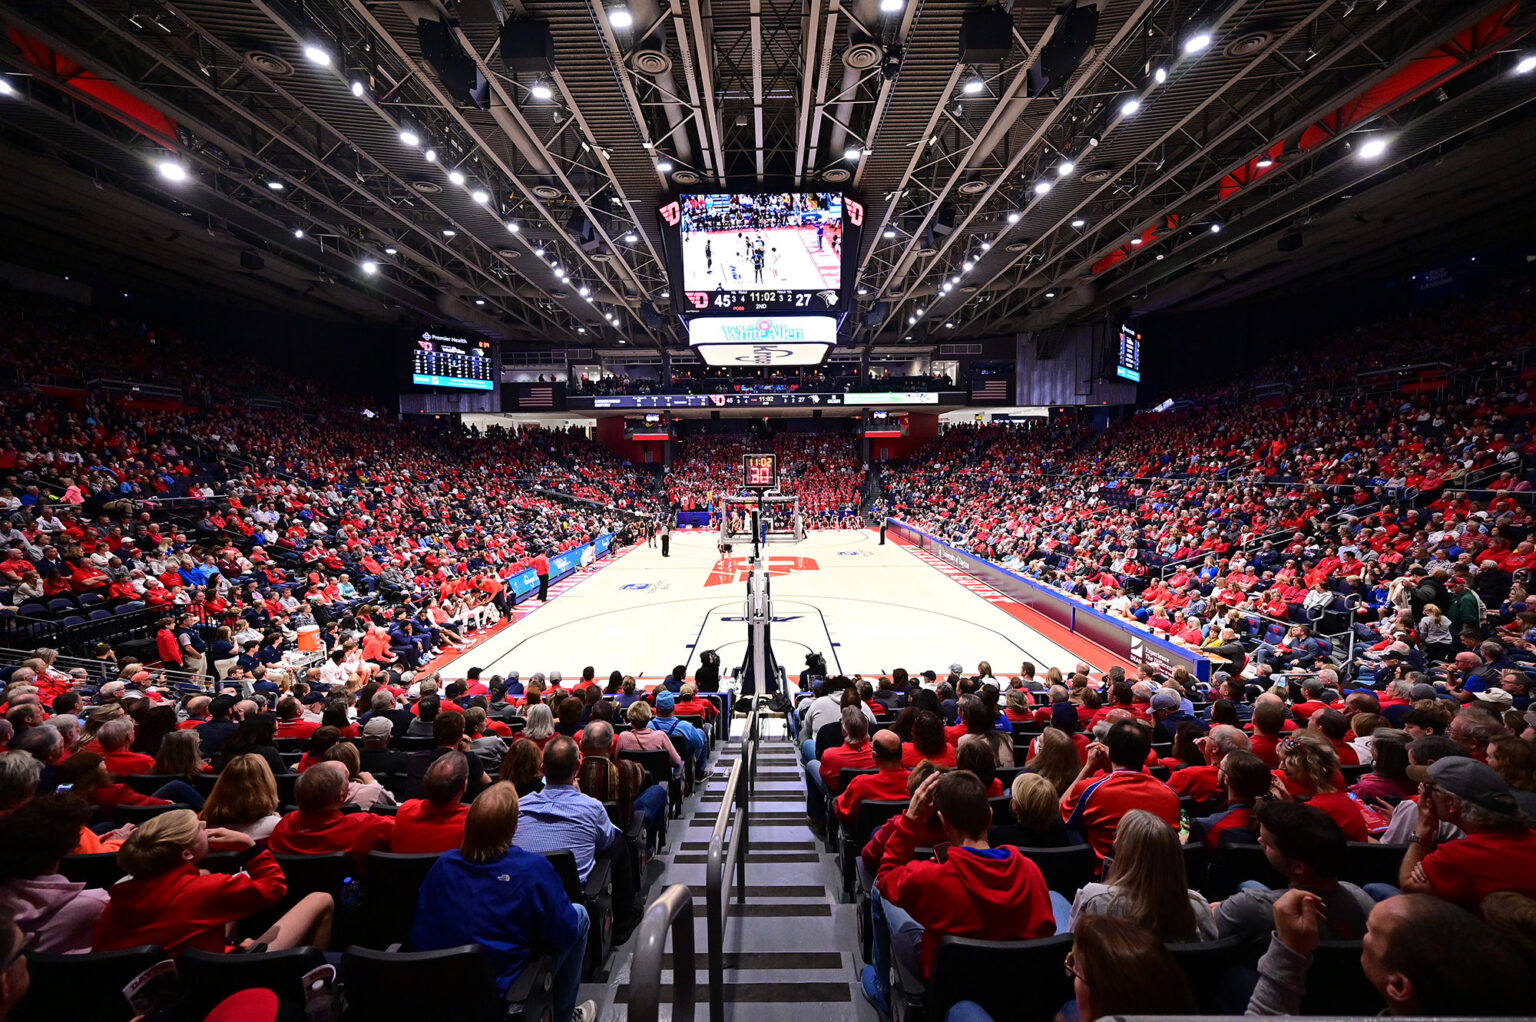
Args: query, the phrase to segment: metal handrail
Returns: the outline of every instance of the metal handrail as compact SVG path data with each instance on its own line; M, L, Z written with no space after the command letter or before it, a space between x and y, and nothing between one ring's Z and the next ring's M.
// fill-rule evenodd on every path
M706 900L707 947L711 1022L724 1022L724 935L730 907L730 883L733 875L738 904L744 902L746 886L746 858L748 847L748 803L756 768L759 719L755 701L750 711L741 743L741 754L733 765L711 835L707 859Z
M627 1018L632 1022L658 1022L661 1003L660 977L667 939L670 932L673 950L671 1019L675 1022L693 1022L696 1001L696 959L692 890L687 885L675 884L667 888L647 906L639 928L636 948L631 961Z

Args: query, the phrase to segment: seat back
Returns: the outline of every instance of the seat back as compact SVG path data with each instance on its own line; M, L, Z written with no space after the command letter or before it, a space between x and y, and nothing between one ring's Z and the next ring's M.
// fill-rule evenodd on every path
M1070 901L1079 889L1094 880L1097 863L1096 857L1091 847L1086 845L1075 845L1058 848L1040 848L1020 847L1019 850L1039 868L1047 883L1049 889L1063 895Z
M1016 818L1012 808L1011 796L1007 794L993 796L988 799L992 814L992 825L1009 825L1016 822Z
M842 724L839 720L820 726L815 736L815 757L818 761L823 758L826 751L843 744Z
M118 805L112 809L112 822L118 826L130 823L137 825L162 814L180 809L192 809L189 805L178 803L169 803L164 805L152 806L138 806Z
M363 924L358 935L359 941L367 947L385 948L392 944L408 944L418 902L418 894L430 870L439 858L439 854L399 854L374 851L370 853L367 862L367 883L363 912Z
M65 856L61 862L60 873L72 882L85 884L87 887L104 889L114 884L125 875L123 870L117 865L115 852L88 854L73 854Z
M500 1022L505 1013L488 957L479 945L467 945L443 950L412 952L384 952L353 946L343 952L339 971L347 989L346 1021L373 1022L383 1019L433 1018L442 1016L444 991L452 991L454 1022Z
M1182 969L1199 1003L1202 1014L1242 1015L1245 1011L1252 988L1239 977L1249 976L1263 946L1245 937L1234 936L1210 941L1167 944L1168 949Z
M159 946L146 945L132 948L83 954L46 954L34 951L26 953L32 993L21 1001L9 1016L12 1022L54 1022L64 1016L98 1022L128 1022L137 1015L121 991L151 966L170 958ZM67 1011L59 999L67 995Z
M573 904L583 904L584 894L573 851L566 849L541 853L554 868L568 896Z
M853 768L845 767L840 769L833 790L828 793L833 796L843 793L856 775L874 774L878 772L875 768Z
M1408 848L1407 844L1348 842L1342 880L1361 886L1370 883L1398 884L1401 864Z
M1213 901L1230 896L1243 881L1254 880L1272 888L1284 888L1288 881L1269 864L1262 848L1256 843L1228 843L1211 853L1205 884L1198 889Z
M1385 1003L1376 989L1365 977L1361 963L1362 940L1321 940L1313 953L1313 962L1306 979L1306 988L1301 1005L1301 1014L1344 1016L1375 1016L1385 1008Z
M925 999L925 1018L940 1021L954 1004L966 1000L977 1002L992 1018L1014 1022L1044 1022L1053 1018L1060 1007L1073 998L1073 981L1064 974L1063 962L1074 940L1069 933L1035 940L1011 941L985 941L944 935L937 938L932 973Z
M855 855L862 849L876 830L887 821L906 811L909 801L864 800L860 804L853 823L851 834Z
M187 1018L203 1018L221 1001L235 991L255 988L271 990L279 999L279 1017L302 1017L305 1000L305 974L326 964L323 954L315 947L299 947L286 950L249 954L228 954L190 949L182 953L178 966L184 997L183 1009Z
M315 892L329 893L339 904L347 879L354 876L356 868L348 854L338 852L312 855L274 855L287 880L287 891L277 902L242 922L240 928L242 936L252 936L261 933L306 895Z
M642 766L653 783L664 786L669 783L671 776L671 759L664 750L639 751L635 750L620 750L618 754L619 758L636 762Z

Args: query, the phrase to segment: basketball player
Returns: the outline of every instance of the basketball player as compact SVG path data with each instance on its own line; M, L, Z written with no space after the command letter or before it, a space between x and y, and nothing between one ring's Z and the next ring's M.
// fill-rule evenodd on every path
M704 248L706 263L706 270L707 274L712 274L712 255L711 240L707 237Z

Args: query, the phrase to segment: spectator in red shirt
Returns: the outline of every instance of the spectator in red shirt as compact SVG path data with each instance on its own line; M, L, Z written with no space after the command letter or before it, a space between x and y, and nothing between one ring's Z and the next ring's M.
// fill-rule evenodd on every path
M312 736L321 726L320 722L302 720L302 706L298 699L290 695L279 700L276 708L278 719L276 736L280 738L291 738L306 739Z
M191 810L175 810L146 821L127 839L118 855L118 865L131 876L109 888L110 902L98 924L92 949L104 952L153 943L175 956L189 947L212 952L226 951L226 925L245 919L278 901L287 890L283 871L269 851L259 852L240 873L203 872L197 865L211 849L238 850L253 848L254 841L249 835L220 828L207 829ZM245 946L261 944L270 952L308 945L324 949L329 943L334 904L330 894L312 893L305 896L264 933L245 942Z
M1256 699L1252 717L1253 732L1250 742L1250 750L1272 769L1279 768L1279 745L1283 731L1286 713L1283 702L1276 696L1267 693Z
M915 767L921 760L929 760L941 767L953 767L955 763L955 748L946 741L942 718L934 712L925 710L917 713L913 719L912 732L912 741L903 745L902 764L908 768Z
M1356 766L1360 763L1358 752L1345 740L1350 732L1349 719L1341 711L1334 709L1318 709L1310 715L1308 729L1322 736L1332 745L1341 765Z
M463 842L463 834L468 808L462 801L468 782L468 761L462 753L450 752L433 761L426 771L422 783L424 798L407 800L397 812L389 850L394 853L407 854L441 853L460 846Z
M679 690L674 706L674 713L679 716L694 715L702 716L706 724L720 713L719 708L711 701L697 698L697 687L692 683L683 685Z
M162 618L157 622L156 645L158 656L166 666L179 670L183 664L182 648L174 630L174 620L170 618Z
M902 743L895 731L881 730L874 735L871 743L871 764L877 769L875 774L855 776L848 786L837 798L835 805L836 815L843 820L853 820L863 800L888 801L902 801L908 798L907 782L910 771L902 764Z
M847 706L841 710L841 722L844 744L827 750L820 761L812 760L806 765L805 772L807 787L807 813L813 830L819 830L824 825L827 794L835 788L842 768L864 769L874 767L874 762L869 741L869 722L862 709L857 706Z
M340 810L347 796L349 780L345 766L334 761L318 762L299 777L294 790L298 811L287 815L274 829L268 843L270 849L277 854L319 854L333 852L347 852L361 866L370 851L387 851L390 846L395 818L364 813L342 814Z
M1273 797L1289 800L1293 797L1291 785L1308 797L1308 805L1326 812L1339 825L1347 840L1361 842L1369 840L1367 823L1359 804L1345 792L1337 756L1328 740L1321 734L1308 730L1301 730L1283 739L1280 744L1281 766L1272 786Z
M1076 780L1061 800L1062 815L1069 828L1078 830L1101 858L1111 853L1119 819L1132 809L1146 809L1177 830L1180 823L1180 798L1166 785L1143 771L1151 744L1150 731L1140 723L1123 721L1111 726L1103 742L1089 746L1088 757ZM1109 770L1106 775L1095 779L1095 774Z
M97 732L97 740L102 750L102 757L108 771L115 776L122 777L153 772L154 756L129 751L137 727L133 719L125 716L107 722Z
M1222 793L1221 763L1228 754L1239 751L1250 752L1250 739L1239 728L1229 725L1217 725L1205 736L1196 739L1196 744L1206 760L1206 765L1174 770L1166 784L1180 796L1188 795L1197 802L1204 802Z
M1536 836L1505 781L1493 768L1466 757L1455 756L1442 759L1427 767L1409 766L1407 775L1425 785L1425 794L1419 798L1417 828L1400 867L1400 886L1405 893L1430 894L1474 910L1489 893L1512 892L1536 898ZM1441 820L1459 827L1466 836L1441 843L1439 835Z
M1030 939L1054 935L1057 927L1046 883L1038 867L1015 847L991 848L986 837L993 817L981 780L966 770L931 776L914 792L906 813L893 821L876 878L872 907L874 964L865 968L861 979L865 995L884 1017L890 1017L887 980L892 964L913 977L925 979L930 975L938 936L951 935L987 940ZM915 861L916 838L936 813L950 847L943 861ZM930 929L934 938L922 939Z

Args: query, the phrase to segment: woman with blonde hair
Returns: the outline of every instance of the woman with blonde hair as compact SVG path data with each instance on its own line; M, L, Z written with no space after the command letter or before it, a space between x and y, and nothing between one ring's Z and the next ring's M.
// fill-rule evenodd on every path
M244 850L255 845L250 835L220 828L208 829L191 810L173 810L146 821L129 836L118 853L117 864L130 876L108 889L110 901L99 922L93 945L94 951L117 950L148 944L160 946L174 956L189 948L223 953L235 924L278 902L288 888L281 868L269 851L263 850L248 861L241 873L202 872L197 865L212 850ZM308 945L325 949L329 942L335 903L328 893L311 893L302 898L265 932L243 944L247 947L261 945L270 952Z
M642 699L631 704L626 712L631 728L615 736L614 747L616 751L666 751L673 770L678 771L682 765L681 757L669 736L650 727L654 714L651 706Z
M1299 730L1289 734L1280 741L1278 748L1281 776L1275 777L1271 789L1272 797L1289 801L1300 794L1308 797L1308 805L1322 810L1338 823L1347 840L1359 842L1370 841L1366 820L1358 804L1346 794L1337 753L1326 737L1310 730Z
M259 843L266 840L281 818L278 813L279 799L274 776L268 763L261 755L243 754L233 758L220 774L201 811L201 818L210 826L246 834Z
M531 741L541 750L556 735L553 712L549 706L541 702L528 708L526 715L526 727L515 735L515 741Z
M211 766L201 757L200 736L195 728L169 732L161 741L159 750L150 773L159 776L175 776L190 779L212 772Z
M1160 818L1144 810L1133 810L1121 818L1115 837L1113 862L1105 883L1090 883L1079 890L1072 904L1068 927L1071 931L1082 916L1099 915L1135 922L1166 943L1214 940L1218 932L1210 905L1200 893L1188 889L1182 850L1177 833Z
M348 790L344 803L354 804L366 812L376 805L386 807L397 805L393 795L367 772L361 769L360 753L355 746L347 742L338 742L326 751L323 759L342 763L348 771Z
M987 840L990 846L1010 845L1026 848L1046 848L1063 847L1078 843L1073 833L1067 829L1061 815L1058 792L1053 782L1040 773L1022 772L1015 776L1010 789L1010 805L1015 819L1014 823L990 827Z
M1068 734L1059 728L1047 727L1036 741L1034 755L1025 762L1026 770L1043 776L1053 784L1059 797L1075 780L1081 767L1076 747Z

